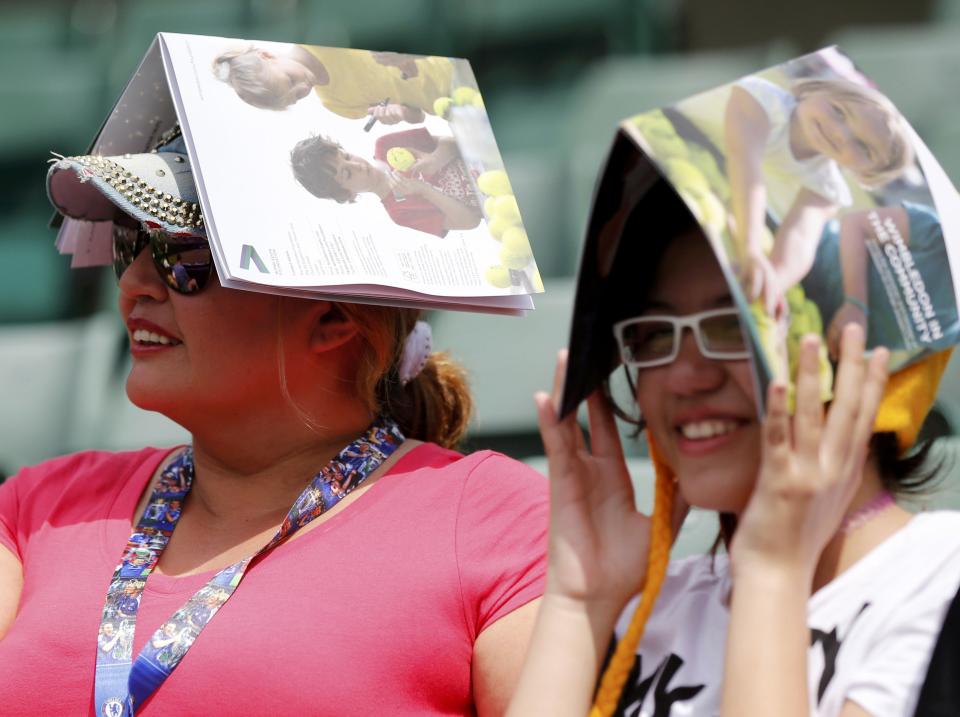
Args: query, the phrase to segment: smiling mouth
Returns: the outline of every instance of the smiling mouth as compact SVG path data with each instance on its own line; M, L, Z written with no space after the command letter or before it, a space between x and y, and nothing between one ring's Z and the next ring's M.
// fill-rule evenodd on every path
M689 440L704 440L714 438L728 434L736 430L740 424L738 421L729 419L714 419L708 420L696 421L682 424L677 429L683 437Z
M138 329L132 332L132 339L134 343L144 345L177 345L182 343L170 337L143 329Z

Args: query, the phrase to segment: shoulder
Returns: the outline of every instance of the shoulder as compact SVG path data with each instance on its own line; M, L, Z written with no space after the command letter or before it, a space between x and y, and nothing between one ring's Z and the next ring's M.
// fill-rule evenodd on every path
M56 458L21 470L0 486L0 521L26 537L49 523L64 522L82 522L97 519L126 489L140 491L140 484L145 485L153 471L170 449L147 448L139 451L119 453L88 451Z
M767 115L770 122L778 125L787 122L796 103L792 93L768 80L755 76L748 76L737 81L734 86L744 91L759 104Z
M670 561L661 593L667 592L676 595L689 591L708 592L722 592L729 586L729 560L725 554L701 554Z
M960 576L960 511L945 510L925 512L915 515L903 530L902 551L902 559L905 564L916 562L922 564L917 568L926 570L930 574L931 580L935 580L937 575L946 572L952 573L949 578L954 588ZM925 556L919 561L910 560L918 555Z
M702 554L671 561L656 601L647 633L656 632L656 624L666 625L667 632L677 630L679 626L687 624L685 615L704 615L704 609L710 606L723 607L730 586L727 555ZM621 616L618 631L625 630L640 598L638 594L628 605Z
M102 477L112 481L121 475L132 472L150 462L156 463L172 449L148 447L137 451L118 452L98 451L83 451L51 459L35 465L23 468L8 480L7 484L23 487L50 484L59 484L79 478Z
M528 494L532 497L541 496L546 500L547 492L547 480L545 476L525 464L497 452L485 450L467 454L444 448L432 443L424 443L412 450L400 459L390 472L394 475L417 474L417 477L441 481L451 487L455 485L472 493L504 492Z

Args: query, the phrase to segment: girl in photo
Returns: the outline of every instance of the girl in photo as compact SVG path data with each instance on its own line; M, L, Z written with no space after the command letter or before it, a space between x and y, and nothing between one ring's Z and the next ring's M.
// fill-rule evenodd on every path
M847 80L803 80L786 90L763 78L752 76L738 81L732 88L725 115L724 142L741 279L750 301L762 297L769 313L773 314L785 290L799 282L810 268L823 227L840 209L853 203L843 169L866 187L879 187L900 175L914 160L906 121L881 93ZM768 212L777 225L770 255L761 244Z
M291 151L291 164L296 180L314 196L343 203L353 202L360 193L371 192L377 195L390 218L395 224L442 237L450 230L469 230L479 225L482 215L477 196L453 138L432 136L426 129L420 129L384 135L376 141L375 163L346 152L339 143L319 135L302 140ZM388 162L391 150L406 149L408 161L413 160L404 171L393 169Z
M385 124L422 122L426 113L433 114L436 100L450 94L454 67L448 58L377 53L361 50L290 44L285 50L278 52L252 46L234 48L219 55L213 62L213 74L232 87L244 102L261 109L282 110L314 92L328 110L343 117L357 119L369 116Z

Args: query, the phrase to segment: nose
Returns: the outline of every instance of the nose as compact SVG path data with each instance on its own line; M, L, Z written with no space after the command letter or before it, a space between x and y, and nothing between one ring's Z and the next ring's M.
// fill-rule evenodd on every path
M844 153L848 149L850 138L850 130L846 122L842 121L837 121L830 124L826 129L829 134L830 141L837 147L840 153Z
M668 367L666 379L668 389L679 395L695 395L712 391L720 387L726 378L725 369L721 360L704 357L699 348L692 330L685 328L681 334L679 351L675 359Z
M168 296L168 289L155 268L149 247L145 247L138 255L122 275L119 280L119 285L121 301L135 302L143 299L147 299L159 302L166 300Z

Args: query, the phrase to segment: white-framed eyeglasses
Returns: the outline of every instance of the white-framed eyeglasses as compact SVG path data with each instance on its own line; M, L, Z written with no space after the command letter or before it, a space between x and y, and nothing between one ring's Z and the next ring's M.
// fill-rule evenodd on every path
M613 327L623 365L635 368L646 368L668 364L674 361L679 352L683 330L688 328L693 332L698 348L704 357L722 360L736 360L749 358L750 354L746 338L741 328L738 309L732 307L704 311L682 316L662 315L650 315L635 317L617 322Z

